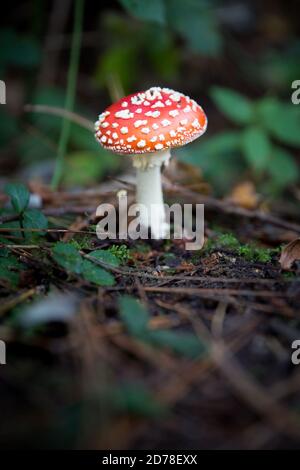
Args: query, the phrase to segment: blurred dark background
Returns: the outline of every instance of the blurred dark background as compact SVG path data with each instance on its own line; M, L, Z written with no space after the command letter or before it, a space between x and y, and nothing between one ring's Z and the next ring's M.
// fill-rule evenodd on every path
M122 0L94 2L85 0L78 72L72 73L77 80L73 111L92 122L113 101L124 95L154 86L169 87L189 95L203 106L209 121L207 133L192 144L173 151L175 166L169 174L173 182L185 175L195 190L219 198L230 199L246 209L274 210L285 219L299 220L300 105L291 104L292 82L300 79L300 1L259 0ZM58 236L52 233L47 235L35 252L17 251L12 275L16 276L11 305L6 306L0 337L8 338L11 364L1 370L2 399L0 438L5 447L97 448L128 447L133 443L138 448L170 448L223 447L225 435L227 447L240 447L249 441L255 447L264 446L272 434L272 420L267 433L254 412L231 394L229 385L211 372L205 361L193 373L193 359L170 357L156 346L152 349L130 341L125 334L119 339L120 323L115 324L118 294L136 289L140 297L140 284L130 277L118 277L119 284L110 290L78 278L47 259ZM63 124L62 118L48 113L28 112L27 104L65 108L69 77L74 9L79 0L12 0L1 5L0 32L0 79L6 82L7 104L0 106L0 190L4 206L8 200L2 193L7 182L24 182L32 192L51 183L56 165ZM230 344L246 345L239 358L248 360L246 367L267 387L277 380L286 378L290 369L290 329L280 326L288 338L281 346L270 309L273 300L268 296L265 302L266 312L257 319L248 307L241 313L238 299L236 313L228 318ZM68 204L69 193L79 194L76 203L81 203L86 189L95 188L131 170L129 159L111 155L99 146L90 130L72 122L65 148L60 187L66 192L53 195L54 210ZM45 294L52 285L67 290L72 288L82 294L80 312L68 326L63 322L36 330L30 327L20 332L14 323L29 298ZM174 244L176 259L187 263L176 272L180 274L199 269L200 275L263 277L281 276L278 262L243 264L241 270L226 270L229 262L235 264L237 256L231 252L219 262L201 254L194 259ZM158 273L157 282L161 282L159 266L167 264L169 244L161 256L157 246L136 245L135 259L127 259L125 247L124 263L146 272ZM234 229L244 229L244 240L258 238L277 248L281 242L291 241L296 235L293 231L276 232L273 225L260 232L251 218L247 221L241 218ZM208 325L218 309L212 299L190 298L191 311L200 312ZM51 220L51 227L92 228L63 215L63 220ZM163 305L162 298L149 296L149 306L155 322ZM64 302L55 291L49 306L45 295L46 311L55 312ZM75 248L88 251L98 242L85 234ZM171 308L168 312L166 328L182 326ZM14 300L19 294L20 286L34 289L16 307ZM167 411L160 407L161 387L169 401ZM208 236L212 233L216 214L211 218L207 211ZM284 312L283 305L275 295L276 315ZM11 300L11 286L4 284L5 300ZM151 421L152 417L161 419L154 434ZM226 211L219 220L226 225L231 218ZM180 309L183 298L174 296L173 303ZM290 328L297 332L298 324L291 315ZM285 447L285 441L271 442L270 447ZM178 373L186 372L187 390ZM30 268L24 274L22 266L24 259ZM11 208L6 206L0 212L5 217ZM6 282L7 272L4 268L0 278ZM295 392L295 413L300 409ZM299 284L295 281L294 292L299 295ZM284 389L279 383L277 399ZM181 392L189 398L181 403ZM99 202L96 194L92 209ZM292 291L286 290L287 302ZM289 446L299 447L299 440ZM153 399L151 389L158 390ZM117 424L108 426L116 418Z
M257 190L267 198L295 196L295 186L299 183L300 108L291 104L291 83L300 76L299 1L267 1L166 0L122 0L118 1L85 2L80 64L77 80L75 111L93 121L118 96L145 89L153 85L168 86L190 95L200 103L208 114L209 126L206 135L195 143L174 154L201 169L204 179L209 183L211 192L218 195L227 195L241 181L251 181ZM8 178L49 182L53 171L62 119L46 114L24 113L24 105L28 103L64 107L72 31L74 3L70 0L12 2L1 15L0 44L0 78L7 83L7 105L0 108L1 184ZM122 158L110 158L97 144L86 129L72 123L67 150L63 184L68 187L88 187L119 171L124 165Z

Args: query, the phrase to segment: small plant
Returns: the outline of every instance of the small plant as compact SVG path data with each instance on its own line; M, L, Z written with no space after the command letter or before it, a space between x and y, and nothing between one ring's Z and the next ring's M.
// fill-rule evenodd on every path
M27 240L36 240L40 235L45 235L45 231L48 227L48 221L42 212L36 209L32 209L28 208L30 199L30 194L27 188L22 184L14 183L16 184L7 184L5 188L5 193L9 196L12 207L18 218L17 222L10 222L6 224L1 224L2 228L12 228L12 232L16 232L17 236L20 236L20 231L17 230L22 228L22 237Z
M114 245L107 250L108 251L119 259L121 263L125 264L130 258L130 252L126 245Z

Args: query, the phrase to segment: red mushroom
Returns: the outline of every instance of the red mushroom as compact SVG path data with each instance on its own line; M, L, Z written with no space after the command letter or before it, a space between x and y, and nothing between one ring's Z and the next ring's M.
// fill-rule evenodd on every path
M137 202L145 207L147 211L141 211L140 218L141 225L151 228L152 235L156 238L163 238L168 228L165 219L160 167L164 164L168 164L171 148L182 146L196 139L205 132L207 125L207 118L202 108L191 98L173 90L166 88L153 87L146 91L133 94L123 98L110 106L99 116L99 120L95 124L96 138L104 148L118 154L130 154L133 158L133 164L137 171Z

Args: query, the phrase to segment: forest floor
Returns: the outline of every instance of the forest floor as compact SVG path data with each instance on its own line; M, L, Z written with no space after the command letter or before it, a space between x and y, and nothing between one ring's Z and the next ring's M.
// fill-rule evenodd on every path
M280 246L300 237L299 221L258 209L248 209L195 192L182 186L173 186L165 181L167 200L203 202L205 206L205 245L201 251L187 251L179 240L148 241L100 240L95 236L95 208L101 202L115 201L116 191L104 192L100 189L78 192L52 192L42 185L30 188L43 199L43 212L48 218L50 225L42 239L29 243L14 234L7 237L11 243L0 245L21 263L19 284L14 288L1 278L0 337L7 345L7 364L0 367L1 415L0 443L2 448L89 448L106 449L295 448L300 446L300 367L292 364L292 341L299 339L300 269L296 262L289 271L283 271L279 263ZM74 256L79 255L89 262L96 250L110 252L109 259L97 258L94 265L114 278L114 282L94 283L97 271L84 276L74 268ZM73 245L77 255L52 251L58 241ZM119 182L131 195L132 188ZM140 299L138 303L124 295Z

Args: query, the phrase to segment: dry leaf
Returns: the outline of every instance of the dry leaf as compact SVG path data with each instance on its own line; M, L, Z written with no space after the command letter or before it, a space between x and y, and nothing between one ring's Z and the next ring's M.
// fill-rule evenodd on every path
M248 181L246 181L237 185L233 190L229 198L231 202L232 202L240 206L248 209L252 209L256 208L258 204L259 198L255 190L253 183Z
M279 262L283 270L289 270L291 267L294 261L299 260L300 260L300 238L297 238L284 247L281 254Z

